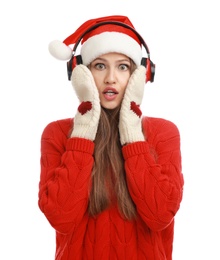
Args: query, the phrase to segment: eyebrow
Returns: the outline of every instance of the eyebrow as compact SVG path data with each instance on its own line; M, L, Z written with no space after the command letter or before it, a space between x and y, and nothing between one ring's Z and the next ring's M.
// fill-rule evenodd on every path
M115 61L118 62L120 63L121 62L130 62L130 59L128 58L126 59L120 59ZM107 61L109 60L102 58L95 58L97 59L93 60L93 62L101 60L100 61L108 62Z

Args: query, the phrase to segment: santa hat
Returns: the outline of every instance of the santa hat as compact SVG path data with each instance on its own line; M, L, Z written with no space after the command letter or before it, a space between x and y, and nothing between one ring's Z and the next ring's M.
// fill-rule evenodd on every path
M90 64L93 60L102 55L107 53L114 52L121 53L127 56L133 60L136 65L140 65L142 56L141 46L141 42L139 38L135 32L135 29L128 17L124 16L107 16L103 17L89 20L82 24L73 34L66 38L63 42L56 40L49 44L49 52L56 58L60 60L70 60L76 49L73 46L73 49L69 46L74 45L72 46L78 45L81 41L81 48L80 52L82 59L83 64L86 65Z

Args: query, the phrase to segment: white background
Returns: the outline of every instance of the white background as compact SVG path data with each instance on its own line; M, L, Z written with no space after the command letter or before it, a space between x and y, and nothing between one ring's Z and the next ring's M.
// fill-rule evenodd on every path
M55 242L54 231L38 208L38 186L40 171L40 140L42 131L46 124L54 120L74 116L78 103L66 73L66 64L51 57L48 51L48 43L55 39L62 41L87 19L116 14L127 15L149 46L152 60L156 65L155 83L147 83L142 110L145 115L165 118L175 122L181 132L183 167L185 181L184 198L179 211L176 216L175 236L173 260L220 260L219 240L220 224L219 202L220 198L219 179L220 168L219 139L220 128L219 123L219 90L220 86L219 73L220 47L219 31L220 19L218 1L190 0L181 1L175 0L143 0L79 1L62 0L18 1L1 1L0 12L0 63L1 67L0 108L0 146L1 150L0 179L1 220L0 225L0 259L9 260L19 259L26 260L54 260Z

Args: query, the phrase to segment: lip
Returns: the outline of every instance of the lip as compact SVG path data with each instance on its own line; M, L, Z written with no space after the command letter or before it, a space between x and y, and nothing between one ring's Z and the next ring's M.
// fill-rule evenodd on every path
M111 87L106 87L103 92L102 92L106 100L111 101L115 99L119 93L118 92L115 88ZM110 93L112 94L109 94Z

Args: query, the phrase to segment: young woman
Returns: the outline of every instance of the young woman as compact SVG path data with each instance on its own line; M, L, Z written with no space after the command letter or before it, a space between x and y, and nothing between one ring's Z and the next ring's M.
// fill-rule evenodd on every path
M56 231L56 260L108 260L140 260L144 259L153 260L171 260L174 230L174 218L180 207L183 191L183 180L181 165L180 136L178 129L173 123L165 119L142 116L140 107L146 81L153 81L152 63L148 61L146 66L140 65L142 57L141 45L145 44L127 17L123 16L111 16L89 20L80 27L62 43L54 42L50 45L50 52L58 59L69 58L73 55L73 50L69 48L69 44L77 44L77 40L82 41L81 52L82 64L75 65L73 58L68 62L71 82L80 102L74 118L64 119L49 123L43 131L41 143L41 173L39 187L39 206L51 225Z

